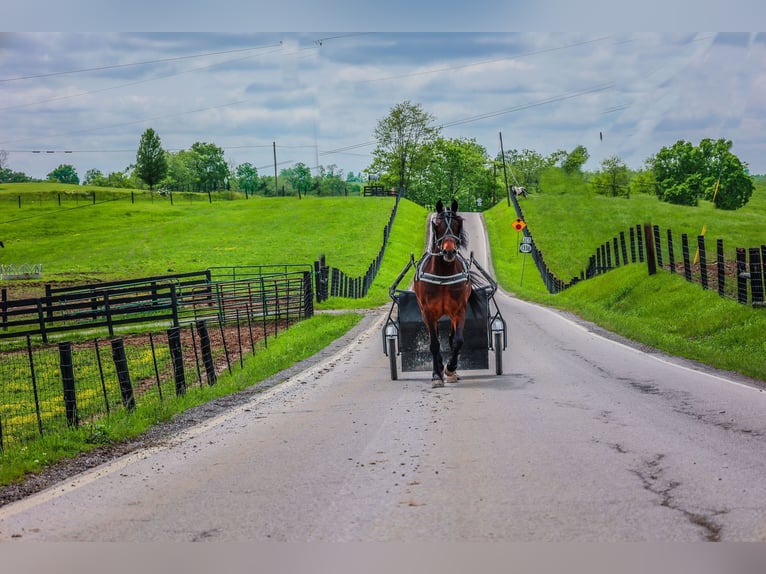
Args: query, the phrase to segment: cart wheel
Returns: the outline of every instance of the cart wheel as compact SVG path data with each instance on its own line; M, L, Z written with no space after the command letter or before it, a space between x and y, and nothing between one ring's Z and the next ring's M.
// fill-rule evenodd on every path
M398 376L397 375L396 347L396 338L388 338L388 354L390 366L390 370L391 380L397 380Z
M496 375L500 375L503 373L502 358L502 332L495 332L493 335L495 358Z

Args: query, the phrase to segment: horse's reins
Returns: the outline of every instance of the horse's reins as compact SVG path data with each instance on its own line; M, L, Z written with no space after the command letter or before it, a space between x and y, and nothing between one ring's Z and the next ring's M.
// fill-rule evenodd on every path
M424 271L424 267L431 257L436 256L443 256L443 252L442 245L445 239L453 238L457 249L461 246L461 238L452 231L453 214L450 210L446 210L435 217L445 217L447 229L441 237L436 237L436 225L435 218L431 221L432 232L434 239L428 249L418 264L416 279L422 281L433 284L442 285L448 285L462 283L470 280L470 266L458 249L455 255L462 265L463 271L459 273L447 276L436 275ZM430 249L434 244L439 250L435 252Z

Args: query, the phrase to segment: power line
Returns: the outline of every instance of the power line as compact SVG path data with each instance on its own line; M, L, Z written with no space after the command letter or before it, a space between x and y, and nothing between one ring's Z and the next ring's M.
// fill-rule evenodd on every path
M0 83L24 80L35 79L57 76L89 72L138 66L197 58L218 55L257 50L282 44L281 40L278 44L273 44L255 47L245 48L191 55L137 62L131 63L111 65L48 73L0 79Z
M204 66L197 67L182 71L127 83L89 91L63 96L5 107L1 107L0 111L3 111L27 107L68 99L119 89L169 78L195 72L250 59L254 57L253 55L243 57L230 59ZM273 52L265 52L268 54ZM276 44L271 46L278 46Z

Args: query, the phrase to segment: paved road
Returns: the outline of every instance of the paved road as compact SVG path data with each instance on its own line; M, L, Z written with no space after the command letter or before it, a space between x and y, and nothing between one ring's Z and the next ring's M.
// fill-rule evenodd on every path
M367 320L368 328L347 348L240 407L179 436L164 447L134 454L22 501L0 508L0 540L95 541L654 541L763 540L766 534L766 393L746 381L702 371L683 361L623 345L562 314L500 294L496 297L510 328L509 347L503 357L505 373L466 371L459 383L431 390L429 373L400 373L400 380L391 381L380 337L383 314ZM485 242L478 215L470 218L472 249L478 253Z

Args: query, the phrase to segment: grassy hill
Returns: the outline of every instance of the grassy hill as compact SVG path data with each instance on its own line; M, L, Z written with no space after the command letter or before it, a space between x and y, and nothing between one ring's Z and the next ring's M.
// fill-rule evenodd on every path
M173 199L141 191L44 183L0 185L0 238L6 247L0 251L0 264L42 264L44 278L38 283L66 281L80 282L130 278L206 269L210 267L282 264L311 264L322 254L327 255L327 264L341 269L351 276L363 275L382 245L384 228L394 205L394 199L383 197L256 197L248 199L238 194L214 195L210 202L207 194L174 194ZM392 272L381 274L379 282L390 283L406 261L410 251L421 251L423 242L422 208L405 200L400 207L397 225L390 247L393 258L399 257L403 262L392 262ZM380 304L387 298L382 285L370 296Z
M510 226L517 213L502 202L485 213L496 275L504 288L520 297L574 312L611 330L640 342L723 369L735 371L766 381L766 309L751 308L686 282L681 276L662 271L650 277L644 264L634 264L619 268L599 277L585 281L558 295L548 294L531 259L518 252L518 233ZM703 201L698 208L669 205L650 196L634 195L628 199L597 196L581 183L563 180L543 182L543 191L521 201L526 221L551 270L564 280L578 275L598 246L631 226L649 221L677 234L686 233L695 237L706 225L708 240L724 239L728 259L734 259L735 246L752 247L766 242L766 184L758 183L753 197L746 207L734 212L724 212Z

